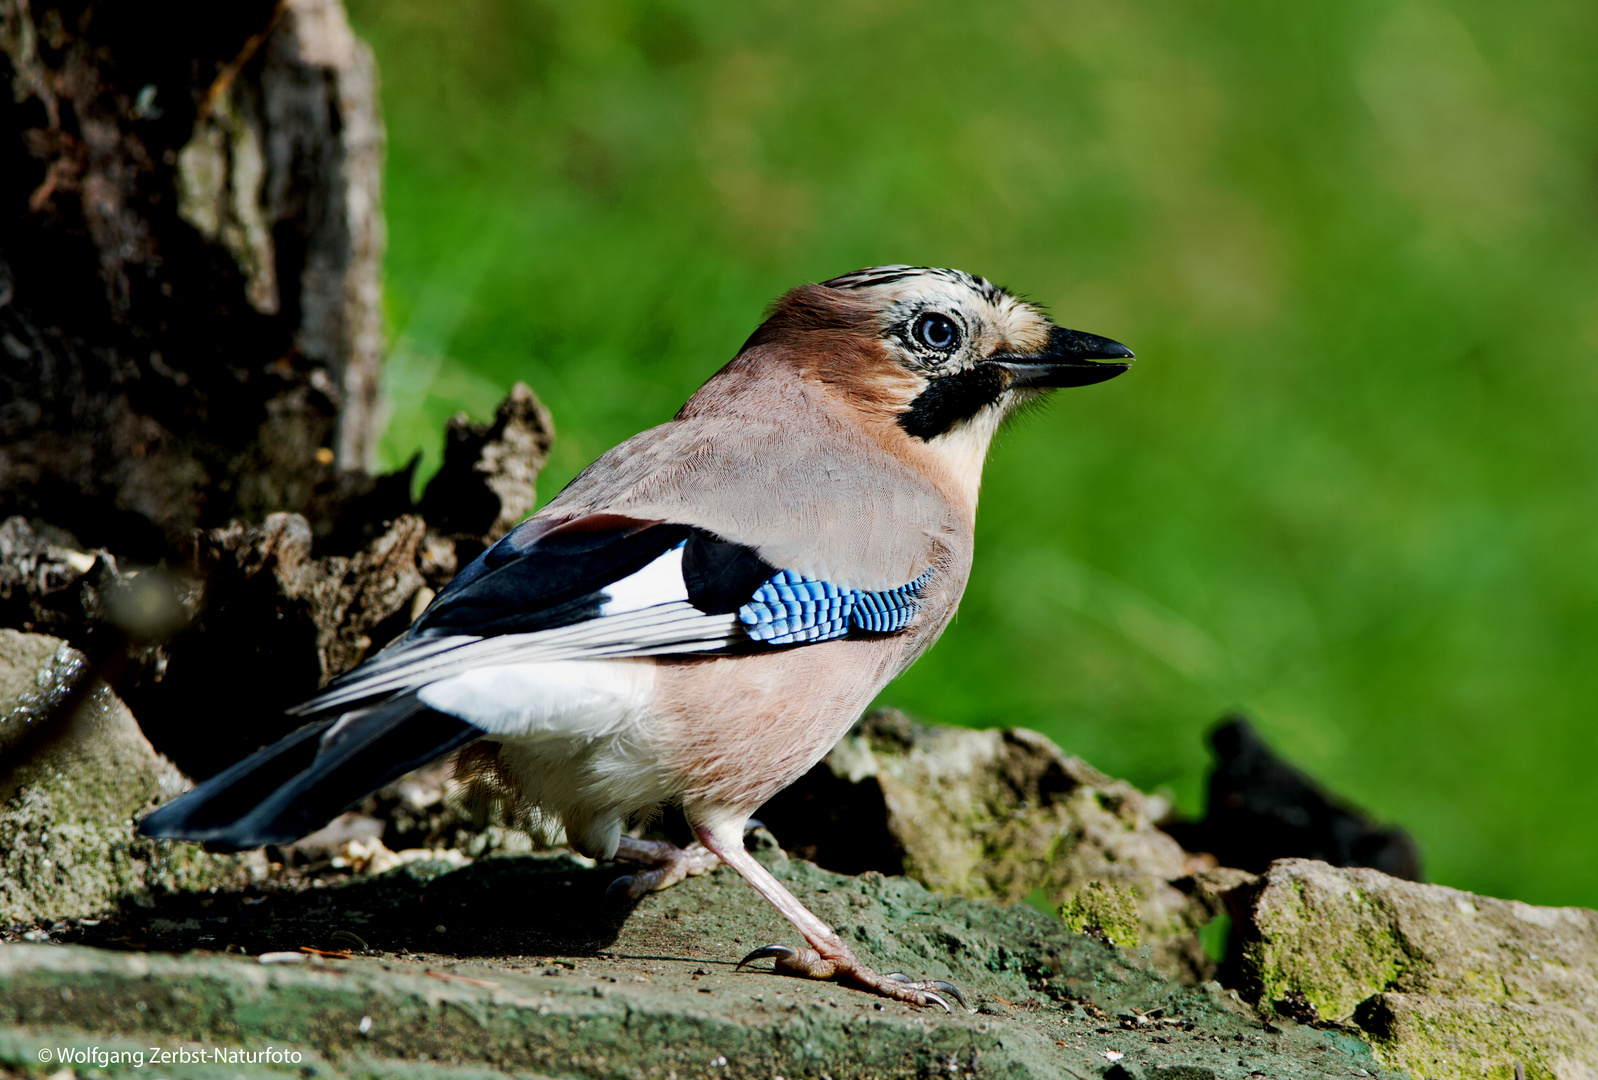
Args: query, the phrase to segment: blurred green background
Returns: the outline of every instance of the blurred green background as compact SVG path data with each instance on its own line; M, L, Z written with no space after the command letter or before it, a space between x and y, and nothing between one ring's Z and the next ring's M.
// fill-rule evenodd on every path
M1598 906L1598 365L1598 5L1366 1L1343 4L859 0L787 3L350 0L352 19L380 60L388 133L389 466L422 449L431 468L451 411L487 415L512 380L526 379L552 409L560 432L541 499L615 442L664 419L743 342L767 302L790 285L881 262L951 265L987 276L1045 304L1063 324L1125 340L1141 357L1127 377L1065 393L1002 436L987 467L976 569L956 625L882 700L936 721L1036 727L1100 767L1199 808L1207 755L1200 736L1226 708L1246 708L1277 747L1337 790L1418 835L1433 880L1503 897Z

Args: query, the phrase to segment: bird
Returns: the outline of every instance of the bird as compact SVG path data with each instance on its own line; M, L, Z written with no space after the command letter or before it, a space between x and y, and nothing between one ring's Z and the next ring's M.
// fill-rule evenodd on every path
M612 448L446 584L402 636L291 710L304 725L142 818L141 834L237 850L296 841L401 776L455 753L455 776L497 792L519 810L561 821L571 848L588 857L638 864L615 884L634 899L725 863L797 928L805 946L769 945L748 954L739 966L769 957L780 974L828 980L921 1007L964 999L952 984L876 972L744 848L744 830L754 811L822 759L882 689L930 647L952 620L971 571L979 484L990 443L1006 418L1058 388L1097 384L1126 372L1135 354L1118 341L1057 326L1039 306L965 271L894 264L863 269L785 292L733 358L689 397L675 417ZM627 835L665 803L678 805L697 839L687 847Z

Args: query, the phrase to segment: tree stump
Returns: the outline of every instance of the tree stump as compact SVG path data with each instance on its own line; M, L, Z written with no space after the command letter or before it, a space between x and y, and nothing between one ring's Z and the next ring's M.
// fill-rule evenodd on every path
M416 510L410 470L379 477L369 471L379 423L382 126L377 111L375 63L335 0L246 0L226 5L88 0L0 0L0 167L0 626L67 639L132 708L149 739L191 775L207 776L297 726L284 710L400 633L438 587L533 507L533 485L553 435L547 412L528 388L518 385L490 424L451 421L444 469Z
M233 4L142 4L96 0L0 0L0 74L12 93L0 95L0 514L47 518L93 546L152 562L196 529L308 507L347 472L368 466L377 434L382 226L379 198L383 139L371 52L352 33L337 0L243 0Z

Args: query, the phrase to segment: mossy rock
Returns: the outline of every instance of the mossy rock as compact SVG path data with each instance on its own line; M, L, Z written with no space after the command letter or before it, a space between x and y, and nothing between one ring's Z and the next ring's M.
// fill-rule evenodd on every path
M187 779L152 749L128 709L104 683L87 677L84 656L53 637L0 629L0 871L0 924L45 922L94 914L130 898L146 899L157 891L244 883L260 861L259 856L212 856L190 846L159 845L134 834L136 816L188 787Z
M1573 908L1543 908L1390 877L1374 870L1334 868L1318 861L1279 860L1258 883L1240 894L1238 977L1249 999L1301 1015L1307 1006L1319 1020L1346 1024L1370 1039L1384 1062L1426 1077L1515 1077L1517 1067L1529 1077L1582 1080L1598 1077L1598 912Z
M1365 1074L1396 1079L1356 1039L1287 1023L1266 1023L1224 990L1184 988L1156 974L1135 955L1073 932L1035 909L937 895L908 880L875 874L847 877L768 854L772 871L879 969L950 980L966 989L973 1011L918 1010L830 983L813 983L733 966L751 948L796 940L795 932L736 875L725 868L646 898L632 911L607 908L602 900L615 869L586 868L567 857L511 856L484 859L459 870L428 863L310 891L175 896L65 937L79 942L136 940L165 954L62 945L9 945L0 953L0 1068L48 1076L37 1052L66 1046L293 1048L313 1075L668 1077L1097 1077L1116 1067L1120 1076L1246 1077L1253 1070L1284 1078ZM377 952L279 965L207 949L288 950L335 947L353 930ZM174 1065L162 1075L197 1078L218 1073ZM148 1076L147 1070L107 1068L109 1075Z

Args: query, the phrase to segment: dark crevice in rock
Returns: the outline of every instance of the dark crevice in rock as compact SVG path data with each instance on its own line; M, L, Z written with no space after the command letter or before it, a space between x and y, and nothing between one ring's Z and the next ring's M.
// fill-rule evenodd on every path
M801 782L779 793L754 815L780 840L786 850L828 869L847 875L871 871L895 875L904 873L904 852L889 826L887 809L880 783L874 775L855 781L819 766Z

